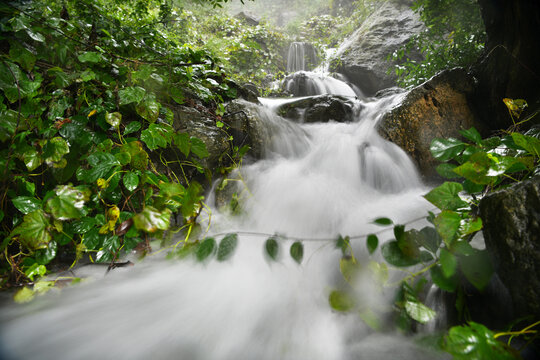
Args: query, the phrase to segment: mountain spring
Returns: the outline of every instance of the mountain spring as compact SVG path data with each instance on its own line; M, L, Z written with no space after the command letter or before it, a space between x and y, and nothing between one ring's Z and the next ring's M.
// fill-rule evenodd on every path
M42 296L28 305L6 307L0 311L0 359L63 359L254 359L261 360L434 359L436 355L415 345L413 341L392 332L374 332L355 314L344 314L332 310L328 301L329 292L343 281L339 269L340 251L334 247L338 234L351 235L354 253L360 263L370 261L363 236L382 229L371 222L378 217L388 217L399 223L417 222L409 226L421 225L429 205L420 195L426 192L411 161L401 149L381 138L375 130L380 116L400 99L398 95L379 99L357 100L356 121L348 123L331 122L310 124L296 123L277 115L276 107L291 99L260 99L263 105L256 107L260 117L268 126L270 139L266 144L264 159L239 169L249 194L242 199L242 215L235 216L218 209L211 194L207 200L212 210L209 234L219 240L225 233L239 233L238 246L232 258L223 262L211 260L201 264L190 258L172 261L151 255L131 268L114 270L104 277ZM391 307L394 289L379 288L368 279L360 279L356 297L369 306ZM280 254L277 261L270 261L264 251L264 241L273 234L280 234ZM287 253L294 240L301 240L304 246L304 259L300 265ZM338 84L351 99L357 94L340 80L317 75L317 81ZM382 242L389 239L392 233L378 233Z

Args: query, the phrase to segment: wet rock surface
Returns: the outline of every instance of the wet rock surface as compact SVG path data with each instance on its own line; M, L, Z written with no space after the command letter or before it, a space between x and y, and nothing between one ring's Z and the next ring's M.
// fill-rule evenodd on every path
M418 17L410 8L411 1L387 1L382 4L362 25L349 39L350 41L346 46L342 47L336 58L332 63L330 70L344 74L349 80L360 88L366 96L372 96L379 90L396 85L396 76L392 69L395 63L386 59L405 44L414 36L422 32L425 27ZM423 59L420 52L411 52L408 57L417 60Z
M283 104L278 109L278 113L284 117L301 122L309 123L334 121L337 122L350 122L354 120L357 105L350 99L345 97L325 94L317 96L306 97Z
M406 151L415 161L422 175L428 180L439 177L434 168L440 163L431 156L430 145L432 140L437 137L455 137L460 138L459 130L468 129L473 126L482 132L484 127L476 119L471 108L469 97L474 92L474 80L463 69L458 68L450 70L443 71L425 83L413 89L405 95L401 103L384 115L380 123L379 131L382 136L396 144Z
M540 267L540 176L536 176L530 180L521 182L503 190L489 194L480 201L480 212L484 225L484 234L486 246L493 258L496 270L502 281L508 289L513 300L514 312L516 317L532 315L536 318L540 317Z

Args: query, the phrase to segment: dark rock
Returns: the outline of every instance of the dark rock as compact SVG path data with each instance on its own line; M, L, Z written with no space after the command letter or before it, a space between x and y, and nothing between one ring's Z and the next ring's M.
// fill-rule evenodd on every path
M405 92L406 90L402 88L398 87L391 87L389 88L383 89L376 92L374 96L374 97L379 98L385 97L387 96L399 94Z
M350 122L354 120L356 109L355 103L348 98L340 96L324 94L324 95L312 96L299 99L294 99L281 105L278 109L278 113L284 117L306 123L335 121L338 122Z
M260 21L260 18L253 14L247 11L242 11L235 15L235 19L236 18L242 21L248 25L255 26L259 25Z
M359 29L354 32L347 46L343 47L331 64L331 71L342 73L353 83L359 87L366 96L371 96L379 90L396 85L396 75L392 69L395 63L387 60L387 58L409 41L414 36L422 32L424 28L423 24L415 13L411 10L408 2L388 1L382 4L370 17L366 19ZM418 51L408 54L409 58L420 61L423 57Z
M485 55L481 62L474 69L475 75L478 79L478 90L474 97L479 116L492 130L504 129L512 125L512 121L502 100L503 98L524 99L529 103L529 107L522 116L521 120L533 114L540 109L540 47L540 38L537 31L540 26L540 1L527 0L519 1L493 0L478 0L486 29L487 37ZM540 117L536 116L533 120L525 125L540 123Z
M242 100L234 100L226 106L227 113L224 115L223 120L230 128L230 132L235 140L235 145L240 147L246 145L250 146L250 150L247 154L253 158L259 159L263 153L265 136L265 127L260 118L256 109L258 105Z
M540 318L540 258L540 177L536 176L530 180L518 183L509 188L489 194L480 201L480 213L484 226L483 231L487 248L493 257L496 270L504 284L508 288L514 304L515 317L532 315L536 318Z
M430 145L432 140L437 137L460 137L459 130L468 129L473 126L483 133L483 127L476 119L471 110L469 98L474 89L474 80L463 69L458 68L451 70L443 71L428 81L408 92L399 104L383 116L380 125L379 131L383 137L395 143L407 152L415 161L421 173L426 179L438 178L435 168L439 162L433 158L430 152Z

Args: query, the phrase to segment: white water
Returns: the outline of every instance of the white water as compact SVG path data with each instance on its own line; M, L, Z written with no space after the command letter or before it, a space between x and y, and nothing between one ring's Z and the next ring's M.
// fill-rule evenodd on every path
M251 195L242 206L246 215L236 219L213 208L211 233L239 230L272 234L277 233L305 239L305 255L301 265L296 264L288 254L289 239L282 243L280 261L271 263L263 254L264 237L240 235L238 248L232 260L222 263L215 261L202 264L189 260L175 262L150 258L128 270L113 271L105 278L90 284L74 286L57 294L42 297L28 307L3 309L1 313L0 358L13 359L246 359L268 360L279 359L304 360L381 359L431 359L433 355L415 347L409 340L396 335L372 333L355 314L345 315L332 311L328 303L329 292L339 283L339 253L332 242L312 239L334 238L339 234L358 235L380 230L370 222L381 215L402 223L424 216L428 204L420 196L425 191L411 162L401 150L378 136L374 128L380 114L396 100L388 98L366 104L357 122L302 125L292 123L273 114L270 101L261 110L267 122L272 141L267 144L266 158L241 170ZM378 291L367 283L359 295L365 303L380 305L390 304L393 294ZM364 239L354 243L356 257L366 262Z

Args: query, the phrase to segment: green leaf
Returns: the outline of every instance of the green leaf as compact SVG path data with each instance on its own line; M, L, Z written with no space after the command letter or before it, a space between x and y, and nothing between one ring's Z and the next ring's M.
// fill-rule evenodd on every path
M460 208L469 207L468 203L462 200L459 196L459 194L463 189L462 185L458 183L452 182L446 182L441 185L431 190L428 194L424 195L427 200L442 210L456 210Z
M206 145L203 141L195 137L191 137L190 139L191 143L191 152L198 156L201 160L209 156L209 154L207 150Z
M162 211L160 211L155 208L151 206L146 206L141 213L138 214L133 217L134 224L137 229L142 230L146 232L151 233L155 232L159 230L167 230L170 225L170 218L172 213L170 209L166 208Z
M43 156L47 162L58 162L62 160L63 156L69 153L69 146L67 142L63 138L59 137L54 137L46 142L44 150Z
M267 239L265 243L265 251L266 255L272 260L276 262L279 254L279 245L275 238L271 237L271 238Z
M447 247L451 248L454 241L457 237L461 221L461 215L455 212L447 210L443 210L440 214L438 214L434 221L438 232L441 237L447 246Z
M34 281L34 276L41 276L45 275L46 271L46 267L37 263L33 263L25 272L25 274L30 280Z
M97 152L92 154L88 158L88 162L92 168L84 172L82 176L78 176L79 180L83 180L89 183L93 183L99 178L107 178L109 173L113 167L120 165L120 163L113 154L106 152Z
M135 172L129 172L125 174L124 173L123 180L124 185L128 191L132 192L138 187L139 183L139 177L137 173Z
M147 146L150 150L154 150L160 147L166 147L172 141L173 130L171 126L167 124L159 123L154 123L149 125L147 129L142 131L141 136L141 140L144 141Z
M31 30L33 29L27 28L25 30L29 37L34 40L38 42L45 42L45 38L41 33Z
M35 149L32 148L27 150L23 153L23 160L26 166L29 171L33 171L34 170L41 165L43 161L41 156L40 155Z
M85 52L78 55L78 60L83 63L99 63L101 60L101 56L99 53L93 52Z
M436 312L418 301L412 300L406 300L404 306L406 311L409 316L420 323L424 324L436 317Z
M454 359L458 360L477 359L481 360L485 359L508 360L517 359L504 344L496 339L493 333L483 325L469 321L469 325L459 326L455 326L450 329L444 339L444 350L452 355Z
M49 242L48 246L44 249L40 249L36 250L34 256L37 262L38 263L42 265L46 265L56 257L58 247L56 241L55 242L54 240Z
M369 234L366 240L366 245L369 253L372 254L377 249L379 241L377 236L373 234Z
M36 61L36 58L33 53L28 50L20 44L15 42L10 42L10 47L9 54L12 60L16 61L20 64L22 68L29 72L32 70Z
M24 196L20 196L13 199L12 200L14 206L22 213L26 215L27 214L36 210L40 209L42 205L40 200L37 199L33 197Z
M126 126L124 131L123 134L124 136L135 132L139 131L141 127L141 123L137 121L132 121L134 122L131 122Z
M348 312L353 310L356 306L356 301L349 293L342 291L335 290L330 293L329 298L329 303L332 309L341 312Z
M447 163L443 163L439 165L436 168L437 173L443 177L446 178L450 179L459 178L459 175L454 172L454 170L457 166L453 164Z
M471 234L481 230L483 226L482 219L478 217L474 219L469 219L462 221L460 228L460 234L465 235Z
M451 138L445 139L437 138L432 140L430 147L430 151L434 158L442 162L447 161L454 158L459 154L465 149L466 144L457 139Z
M304 251L303 245L301 242L297 241L291 245L290 250L290 254L293 259L300 265L303 259Z
M442 241L442 239L436 229L430 226L426 226L419 231L417 240L418 244L422 246L433 253L437 252Z
M184 96L182 90L179 88L173 87L169 89L169 94L174 101L179 104L183 104L184 102Z
M531 154L537 157L540 157L540 139L531 136L523 135L519 133L514 133L510 134L516 145L517 145L524 149Z
M95 218L85 217L81 219L73 222L73 229L76 234L85 234L89 231L96 226L96 222Z
M189 134L185 133L177 133L173 135L174 143L178 148L184 155L187 158L191 150L191 143Z
M86 200L88 199L85 193L69 185L60 185L55 190L56 196L49 199L46 204L46 210L52 214L56 219L60 220L79 219L85 215L84 206Z
M482 290L487 286L491 279L493 272L493 266L487 250L476 250L472 255L459 257L459 267L469 282L474 285L477 289Z
M118 91L119 101L119 105L124 105L132 103L138 103L143 100L146 91L144 88L140 87L127 87Z
M406 267L414 265L419 263L419 259L409 257L404 254L400 248L396 240L392 240L383 244L381 247L381 252L385 261L394 266L399 267Z
M216 242L215 239L210 237L211 238L205 238L200 244L197 249L195 254L198 261L203 261L213 254L216 246Z
M469 128L471 129L465 130L461 130L459 131L461 135L462 135L469 140L479 145L482 143L482 137L480 133L473 127Z
M492 160L488 154L483 152L477 152L470 157L468 161L454 169L454 172L467 179L477 184L485 185L494 183L497 179L496 176L488 176L488 173L494 164Z
M217 253L217 261L224 261L230 258L233 254L236 249L238 241L238 237L236 233L227 234L220 242Z
M105 115L105 119L108 124L115 128L118 128L121 122L122 118L122 114L118 112L115 112L111 113L107 112Z
M124 151L120 151L120 152L114 154L115 157L119 162L121 166L125 166L131 163L131 156L129 152Z
M373 223L378 225L385 226L392 225L393 223L391 219L382 217L374 220Z
M444 291L453 292L455 291L458 285L458 281L457 276L453 276L449 278L445 276L440 265L436 265L430 269L431 278L435 285Z
M20 304L29 302L34 299L35 295L34 291L27 287L23 287L23 288L19 290L15 293L14 298L13 298L15 302Z
M148 99L141 102L136 106L136 110L139 115L146 120L152 123L158 119L160 111L160 105L157 101Z
M457 260L455 256L447 250L443 248L440 253L440 260L441 268L445 277L448 278L452 277L455 273L457 268Z
M48 230L50 223L42 209L38 209L24 216L23 222L12 231L11 236L19 235L19 240L28 248L32 250L45 246L51 240L51 236Z

